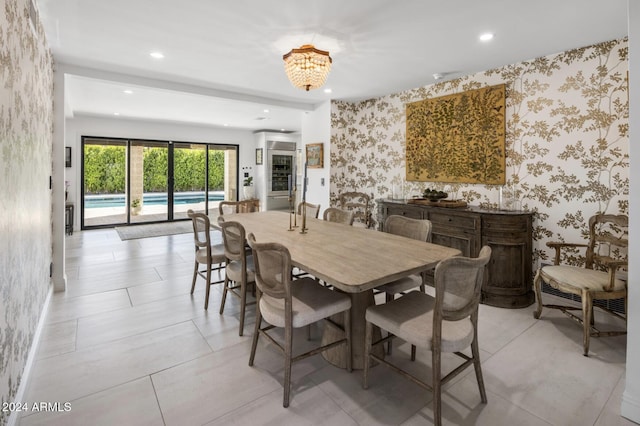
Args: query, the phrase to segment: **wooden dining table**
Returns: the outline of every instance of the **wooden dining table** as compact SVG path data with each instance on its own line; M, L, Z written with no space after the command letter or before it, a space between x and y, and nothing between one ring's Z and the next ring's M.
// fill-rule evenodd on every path
M256 213L242 213L223 216L226 221L237 221L244 227L247 234L253 233L257 242L278 242L288 248L293 265L339 290L349 294L352 301L351 317L352 335L352 368L362 368L364 360L365 315L367 307L375 304L373 289L394 280L434 268L441 260L462 254L459 250L378 231L310 218L306 218L307 231L302 234L300 227L290 229L290 218L288 213L280 211L265 211ZM338 346L322 353L325 359L336 366L346 368L346 352L343 347ZM331 334L334 328L326 326L322 342L338 339ZM297 223L302 223L298 216Z

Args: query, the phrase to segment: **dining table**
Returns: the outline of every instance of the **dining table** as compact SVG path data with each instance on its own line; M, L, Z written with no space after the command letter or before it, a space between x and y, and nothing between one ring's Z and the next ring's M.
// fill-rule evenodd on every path
M351 313L352 367L358 369L364 368L365 315L367 307L375 304L373 289L377 287L401 278L434 268L441 260L461 254L460 250L383 232L306 217L306 230L302 232L301 228L291 226L290 214L282 211L265 211L253 213L224 214L224 221L238 221L245 229L247 235L253 233L257 242L276 242L286 246L290 253L292 265L341 291L350 295L352 303ZM332 364L346 369L346 350L342 345L322 352L324 358ZM322 343L340 339L333 327L324 327ZM374 339L380 336L380 330L375 330ZM299 216L295 222L299 224L303 221Z

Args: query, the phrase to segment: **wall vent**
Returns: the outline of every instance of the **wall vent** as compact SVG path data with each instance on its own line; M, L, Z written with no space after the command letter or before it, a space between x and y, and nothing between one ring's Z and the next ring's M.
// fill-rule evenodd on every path
M621 314L625 314L625 306L624 299L615 299L611 300L594 300L594 306L598 306L605 307L613 311ZM543 282L542 292L550 294L570 300L576 302L580 307L581 303L581 297L576 295L571 294L562 292L555 289ZM543 302L544 304L544 297Z

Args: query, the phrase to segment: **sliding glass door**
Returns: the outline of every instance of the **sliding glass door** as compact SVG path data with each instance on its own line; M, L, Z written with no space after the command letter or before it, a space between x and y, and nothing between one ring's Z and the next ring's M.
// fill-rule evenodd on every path
M128 140L83 137L83 155L82 170L83 176L82 229L132 224L151 223L187 219L187 209L208 213L217 210L219 200L237 200L238 146L164 141Z
M82 228L120 225L128 223L128 212L126 207L127 193L127 160L128 144L126 140L103 139L83 138L83 145L82 152L83 160L81 164L82 172L82 207L81 212Z

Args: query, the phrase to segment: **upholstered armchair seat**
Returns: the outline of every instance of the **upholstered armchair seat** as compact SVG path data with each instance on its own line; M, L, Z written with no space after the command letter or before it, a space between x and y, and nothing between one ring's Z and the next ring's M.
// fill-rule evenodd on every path
M428 350L432 349L433 321L435 302L435 298L419 291L412 291L400 297L393 303L387 303L369 308L366 313L366 320L376 324L381 328L388 331L399 338L411 344ZM447 353L458 352L470 346L474 336L473 324L470 319L458 321L442 321L442 337L440 350Z
M292 328L298 328L303 327L344 311L350 309L350 299L345 298L343 294L334 291L330 291L318 285L316 281L310 278L303 278L294 281L291 287L292 303ZM260 310L263 317L267 322L277 327L285 328L285 300L274 298L264 293L260 300Z
M609 273L602 271L593 270L580 267L565 265L554 265L552 266L547 266L541 270L541 274L546 282L553 287L565 291L569 287L573 289L577 287L587 289L592 292L605 292L610 280ZM613 291L624 290L626 286L625 282L615 277Z
M242 262L232 261L226 267L226 272L230 280L235 281L240 281L242 278ZM250 254L246 258L246 278L247 282L255 282L255 268L253 258Z

